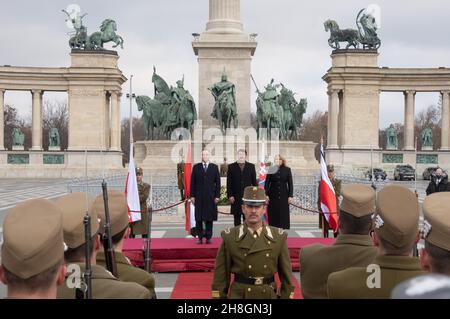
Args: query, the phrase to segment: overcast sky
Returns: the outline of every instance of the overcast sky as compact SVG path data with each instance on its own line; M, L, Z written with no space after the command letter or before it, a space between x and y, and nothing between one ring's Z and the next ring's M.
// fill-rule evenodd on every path
M260 87L268 83L272 77L309 100L307 115L318 109L327 110L326 84L321 79L331 65L330 52L327 42L329 35L324 31L323 22L329 18L336 20L342 28L355 28L355 19L359 10L373 3L381 7L381 28L378 33L382 41L379 62L380 66L399 67L450 67L450 42L448 16L450 9L450 1L442 0L380 0L376 2L356 0L335 1L327 0L304 1L292 0L241 0L241 16L246 33L257 33L258 46L252 64L252 72ZM19 0L0 0L0 65L62 67L69 66L68 29L65 24L65 15L60 11L73 3L79 4L83 12L87 12L84 22L90 33L97 31L102 19L111 18L116 20L119 34L124 38L124 50L119 50L119 66L126 77L134 73L133 85L135 93L154 96L151 80L152 66L156 65L158 73L172 86L185 73L185 88L190 90L198 102L198 64L191 45L191 33L204 31L208 16L208 0L132 0L128 1L110 0L84 0L72 1L50 0L31 1ZM380 126L384 127L393 122L403 122L403 95L383 93L381 99ZM23 115L31 112L31 94L7 91L6 102L17 106ZM416 95L416 113L430 105L438 102L438 94L423 94ZM43 99L65 99L67 94L52 94L46 93ZM122 116L128 116L128 103L124 97L122 101ZM129 82L123 85L123 93L128 93Z

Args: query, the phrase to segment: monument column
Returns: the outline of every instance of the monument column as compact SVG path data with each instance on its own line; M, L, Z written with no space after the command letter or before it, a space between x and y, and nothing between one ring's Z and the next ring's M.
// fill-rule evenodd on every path
M404 91L405 99L405 112L404 135L404 150L415 150L414 139L414 121L415 97L416 91Z
M252 86L250 77L251 71L251 61L257 46L254 34L250 35L245 33L240 17L240 0L209 0L209 20L206 24L206 29L202 34L193 33L194 39L192 43L195 54L198 58L199 70L199 84L198 115L204 128L219 126L218 121L210 116L214 105L214 99L207 87L221 81L222 74L225 69L229 81L235 84L236 94L236 104L238 120L238 127L250 128ZM261 83L269 79L255 79Z
M111 141L110 136L111 138L111 131L110 133L111 128L110 107L110 95L108 91L105 91L105 105L104 132L104 141L105 149L109 149L111 146Z
M43 93L42 90L32 90L32 146L31 150L40 151L42 150L42 97Z
M112 91L111 94L111 130L110 128L111 134L111 145L110 150L113 151L119 151L120 149L120 104L119 100L120 96L117 91Z
M328 143L327 149L338 149L338 144L339 112L339 90L329 90L329 107L328 114L329 118L328 123L329 127L328 128L328 138L327 145Z
M4 89L0 89L0 151L3 150L4 150L4 95L5 91Z
M442 97L442 123L441 142L441 146L440 150L445 151L446 151L450 150L449 146L450 122L450 95L449 97L450 92L448 91L443 91L442 93L441 91Z
M240 20L240 0L209 0L209 21L206 26L206 32L214 32L218 33L222 32L231 33L229 32L242 33L243 31L243 26Z

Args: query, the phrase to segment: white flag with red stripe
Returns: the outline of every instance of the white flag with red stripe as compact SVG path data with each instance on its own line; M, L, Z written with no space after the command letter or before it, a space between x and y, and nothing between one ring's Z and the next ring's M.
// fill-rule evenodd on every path
M321 152L320 164L321 168L320 195L320 206L326 220L335 233L338 231L338 225L337 202L335 193L334 188L328 176L327 166L324 154L323 145L321 144L320 152Z
M137 185L136 172L134 160L133 149L133 143L130 144L129 167L126 182L125 191L125 195L127 199L128 213L129 221L132 222L141 221L141 216L140 205L138 189Z

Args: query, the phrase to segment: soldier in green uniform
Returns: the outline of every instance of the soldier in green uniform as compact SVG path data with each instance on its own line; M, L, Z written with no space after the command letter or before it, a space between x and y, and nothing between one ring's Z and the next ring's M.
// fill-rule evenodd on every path
M328 298L327 291L327 280L329 274L351 267L366 267L376 256L376 249L373 245L370 233L372 226L372 220L371 215L375 210L375 191L370 186L364 185L353 184L343 186L341 195L343 196L339 214L339 234L335 243L331 246L326 246L319 244L311 245L303 248L300 253L300 280L302 293L305 299L312 298L316 299L323 298Z
M186 199L185 198L184 175L184 168L185 164L183 159L182 158L178 164L177 162L177 178L178 188L180 192L181 201L182 200Z
M123 193L118 191L108 191L110 219L112 242L114 248L118 279L125 282L134 282L143 286L149 290L152 299L156 299L155 288L155 280L152 274L133 266L128 259L122 252L122 249L125 238L128 238L131 231L129 227L126 199ZM103 196L99 194L94 201L93 207L93 211L100 219L100 230L103 232L105 224L105 220ZM104 252L100 251L97 255L97 264L105 268L106 268L106 261Z
M242 209L245 216L244 224L222 232L223 241L216 258L214 277L212 285L212 298L246 299L274 299L278 297L285 298L293 298L294 292L290 259L287 243L287 234L281 229L263 225L262 216L265 207L266 198L264 190L254 186L247 186L244 191ZM274 273L278 273L281 282L281 286L278 292L274 277ZM234 276L234 282L229 287L232 272Z
M392 293L392 298L401 299L411 298L418 299L450 299L450 216L449 212L450 202L450 193L446 192L439 192L426 197L423 203L424 224L421 231L422 237L425 242L425 246L420 253L421 264L423 269L432 273L422 276L413 278L397 286Z
M141 167L136 168L136 173L137 183L139 195L141 215L141 220L135 222L131 224L131 229L132 231L130 237L133 238L137 235L142 235L142 238L147 238L148 227L148 223L147 200L149 196L150 189L150 185L142 181L143 175L143 171Z
M331 182L335 192L337 204L336 206L339 213L339 198L341 194L341 184L342 184L341 180L340 180L336 178L335 177L334 165L330 164L327 167L328 176ZM318 199L317 204L319 212L321 212L319 215L319 228L321 228L323 232L323 237L328 239L329 235L329 229L330 229L327 221L323 216L321 207L320 202L320 183L319 181L318 192ZM335 233L333 237L337 237L337 233Z
M96 257L102 246L99 233L99 220L97 215L92 211L92 200L86 201L86 195L82 193L71 193L57 200L57 205L61 208L63 215L63 219L64 241L67 247L64 256L68 269L66 276L66 283L58 288L57 299L73 299L77 297L78 292L76 288L80 288L80 284L73 284L80 281L85 268L85 244L86 246L83 218L84 219L87 205L91 221L91 234L93 234L91 244L92 292L93 299L149 299L150 295L149 290L136 283L120 281L104 268L96 264Z
M446 275L450 276L450 216L449 212L450 202L450 193L446 192L441 192L427 196L423 202L424 224L422 231L422 236L425 241L425 247L421 252L421 261L424 269L432 272L433 273Z
M57 286L64 283L66 270L64 262L64 253L62 219L61 211L54 203L44 199L33 199L17 205L8 212L3 224L4 240L1 251L0 281L7 285L7 299L56 299Z
M417 199L415 194L406 188L394 185L390 185L383 188L378 194L376 204L376 212L374 218L374 230L372 234L374 244L377 248L377 255L371 264L366 267L356 268L351 268L330 274L328 278L328 296L332 299L342 299L357 298L368 299L389 298L394 287L401 282L423 274L418 258L412 257L413 248L418 239L419 208Z

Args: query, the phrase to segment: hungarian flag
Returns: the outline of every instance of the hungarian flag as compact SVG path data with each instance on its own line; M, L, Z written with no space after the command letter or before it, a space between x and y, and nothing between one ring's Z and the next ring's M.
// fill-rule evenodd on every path
M130 223L135 222L141 220L141 216L139 196L137 184L136 173L133 150L134 144L130 142L129 166L126 182L125 189L125 195L127 199L128 213L129 221Z
M260 188L264 189L265 185L266 178L267 172L265 164L265 158L264 143L262 143L261 158L260 167L258 177L258 182L259 188ZM263 222L266 226L268 224L268 220L267 209L265 209L263 213Z
M338 229L338 225L337 202L335 192L332 184L328 176L327 167L325 160L323 145L321 143L321 155L320 162L321 170L320 193L320 203L321 209L331 229L333 229L334 233L337 233Z
M191 153L191 143L189 140L187 147L187 154L184 166L184 182L185 198L188 199L190 198L190 188L192 168ZM189 201L185 201L185 212L186 216L185 225L185 230L190 234L192 233L192 229L195 228L195 206Z

